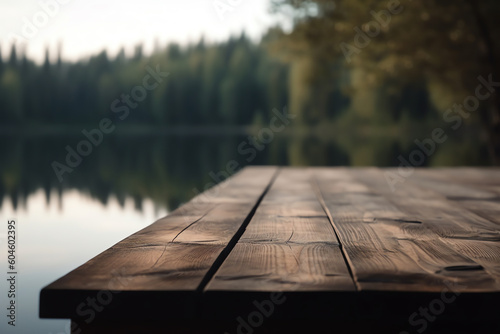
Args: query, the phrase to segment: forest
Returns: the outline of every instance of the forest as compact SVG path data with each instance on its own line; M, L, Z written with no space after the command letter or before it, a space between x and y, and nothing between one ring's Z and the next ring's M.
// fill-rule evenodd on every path
M298 127L315 125L325 121L334 123L341 118L355 122L390 125L403 120L421 121L436 116L435 106L431 102L428 89L421 83L411 83L401 88L396 95L387 93L389 86L376 87L369 91L355 92L353 88L359 75L358 70L342 66L340 59L324 66L333 76L326 81L310 77L315 65L314 58L302 57L293 60L278 50L284 33L278 28L269 31L259 43L253 42L243 34L222 43L205 43L202 39L195 45L181 46L177 44L170 44L150 55L144 55L140 44L133 55L127 56L123 50L116 57L110 57L105 50L89 59L74 63L66 62L59 57L53 63L47 50L43 64L39 65L30 60L13 46L6 57L0 63L0 116L2 129L9 125L47 127L78 125L92 125L104 117L124 118L117 100L123 102L128 94L134 109L126 114L129 125L144 125L174 127L179 125L204 126L248 126L267 122L273 109L288 106L299 118L294 125ZM130 97L131 90L142 83L149 70L157 67L169 75L138 101Z
M201 39L198 44L182 47L173 43L149 56L143 55L142 46L137 46L133 55L127 57L123 51L111 59L104 51L86 61L67 63L60 59L51 64L48 51L43 64L39 66L22 55L13 46L6 62L0 63L0 103L2 124L64 125L79 124L91 124L106 116L114 115L112 109L119 109L118 103L114 108L110 107L116 99L122 99L122 95L128 95L135 86L142 85L143 79L148 73L146 68L153 69L158 68L169 73L168 77L136 105L127 121L133 124L145 124L171 126L188 125L247 125L264 116L267 111L287 104L288 66L271 58L260 45L253 43L244 34L220 44L206 44ZM124 115L117 112L116 117Z
M500 30L494 14L500 5L495 0L459 1L445 4L435 0L426 2L372 1L316 1L273 0L273 7L276 12L285 11L294 18L293 30L285 32L278 27L269 29L259 41L252 41L243 33L224 42L205 42L203 38L196 44L157 46L152 54L144 55L142 45L136 45L134 54L129 55L122 51L112 57L105 51L77 62L67 62L58 55L46 54L44 64L36 64L14 45L8 50L0 50L0 120L4 130L7 125L66 126L73 124L90 124L112 113L113 101L121 98L142 83L148 68L159 68L169 73L169 78L143 97L128 120L132 124L148 124L157 126L200 125L242 126L266 122L272 109L286 106L298 117L296 126L309 126L321 123L348 125L355 127L364 125L385 127L402 122L413 127L426 120L434 122L450 107L472 93L479 76L496 78L498 73L497 41L493 38ZM499 120L498 96L481 105L477 117L472 117L467 123L497 124Z

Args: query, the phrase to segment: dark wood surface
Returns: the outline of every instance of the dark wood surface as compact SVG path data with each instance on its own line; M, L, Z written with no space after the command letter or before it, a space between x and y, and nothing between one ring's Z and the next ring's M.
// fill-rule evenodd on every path
M354 291L354 285L341 252L338 240L327 216L316 196L312 172L308 170L283 169L280 173L258 208L251 222L231 253L205 290L221 290L238 291L242 290L269 291L304 291L339 290Z
M412 333L422 329L423 324L415 325L408 319L422 308L444 304L447 312L440 312L438 320L427 320L426 326L444 329L448 323L457 328L493 328L492 320L500 309L500 168L464 168L418 169L392 189L386 181L387 173L398 173L398 169L360 168L300 168L250 167L202 194L164 218L125 239L43 289L40 296L40 316L46 318L71 318L81 327L104 328L114 321L157 323L161 321L220 321L237 329L237 319L253 313L259 303L272 306L271 318L278 323L313 319L322 324L328 319L339 328L343 324L352 330L361 322L375 331L375 327ZM90 321L82 306L90 298L102 299L104 295L112 296Z

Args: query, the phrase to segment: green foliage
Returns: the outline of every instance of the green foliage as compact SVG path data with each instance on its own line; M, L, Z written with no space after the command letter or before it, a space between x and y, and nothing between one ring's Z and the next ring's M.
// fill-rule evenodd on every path
M365 114L368 118L377 119L375 112L384 118L384 110L389 109L389 114L394 121L401 117L403 111L418 119L427 118L432 111L432 102L439 105L440 101L430 99L437 94L428 90L433 86L440 94L451 95L455 104L474 93L478 76L491 74L498 80L500 76L499 40L494 38L500 33L500 22L498 18L500 4L497 0L423 1L386 0L382 1L361 0L274 0L274 9L295 16L293 31L288 34L283 34L279 48L288 54L292 62L298 64L309 61L320 69L326 69L325 63L342 62L342 67L351 69L351 81L347 86L350 90L349 97L359 105L352 105L348 112ZM488 101L491 111L489 115L482 115L490 124L500 124L500 100L497 95ZM309 82L321 79L314 69L310 67L295 75L294 82ZM303 105L315 99L313 94L307 94L300 99ZM366 104L375 106L375 111L370 111ZM303 84L310 90L311 84ZM324 88L326 81L322 79Z
M369 86L370 76L363 67L349 68L342 61L325 58L314 48L305 48L297 54L287 48L280 49L284 39L281 29L273 28L266 33L259 44L251 42L244 34L221 43L207 44L202 40L196 44L182 47L177 44L171 44L149 56L145 56L139 44L132 57L127 57L122 49L114 59L104 51L87 60L74 63L61 62L51 63L48 52L42 65L37 65L24 57L20 60L16 49L12 48L8 62L0 61L0 122L6 127L11 124L26 124L60 126L94 124L104 117L118 118L121 114L111 111L112 103L131 93L132 88L143 84L143 78L148 74L146 67L158 68L171 74L156 88L148 92L147 97L130 110L126 120L131 124L171 127L178 126L247 126L257 121L263 124L269 122L272 109L287 106L297 116L294 126L307 126L346 117L346 113L355 116L347 118L375 124L395 123L405 114L409 114L411 119L427 118L433 111L433 102L424 80L411 81L402 86L396 79L385 80L383 85L375 88Z
M59 125L86 124L97 122L103 117L117 117L111 110L111 104L123 94L129 94L134 87L142 85L144 76L149 75L145 67L157 68L170 74L158 87L148 93L147 98L130 111L129 121L134 124L151 124L156 126L205 125L221 124L230 126L251 124L257 113L271 112L272 108L282 108L287 102L287 65L273 59L263 46L254 44L243 35L223 43L205 45L203 40L196 45L182 47L172 43L163 51L157 51L151 56L144 56L141 46L137 46L134 55L129 59L122 51L113 59L104 51L87 60L74 63L50 63L48 52L43 64L39 66L24 58L21 67L14 47L6 65L0 60L0 119L3 125L18 123Z

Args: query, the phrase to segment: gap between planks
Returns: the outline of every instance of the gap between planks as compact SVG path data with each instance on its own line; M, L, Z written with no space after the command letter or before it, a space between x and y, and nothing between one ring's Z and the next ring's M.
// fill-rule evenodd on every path
M311 173L311 184L313 189L322 208L327 216L331 226L335 234L338 241L340 250L350 276L354 284L357 291L361 290L360 289L359 284L355 278L352 269L352 264L349 259L345 251L342 241L338 232L336 228L330 211L327 207L320 189L317 181L315 173Z
M207 285L212 279L218 270L224 262L240 239L255 214L256 211L263 199L270 189L277 178L282 168L277 168L270 181L258 199L254 206L245 219L237 231L223 250L219 254L218 256L204 276L199 285L195 291L198 293L203 293Z

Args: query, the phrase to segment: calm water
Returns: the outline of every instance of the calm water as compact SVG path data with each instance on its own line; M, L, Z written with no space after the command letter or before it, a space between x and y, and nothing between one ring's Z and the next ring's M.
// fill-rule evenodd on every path
M208 136L128 136L108 137L87 156L71 172L63 173L61 183L52 167L53 160L65 164L66 145L75 149L82 136L0 136L0 204L1 272L6 277L7 265L6 232L8 219L15 218L18 222L18 295L17 324L15 328L7 325L6 315L1 314L0 333L69 333L68 320L43 320L38 318L38 301L40 289L132 233L148 225L190 199L212 181L209 173L223 171L228 161L235 160L240 166L265 164L304 166L311 165L393 166L398 164L398 155L407 156L415 147L412 143L415 136L404 138L357 136L340 136L328 139L311 136L277 136L267 144L252 148L246 135ZM426 162L426 166L457 165L489 165L486 145L474 137L461 136L447 140ZM2 310L6 310L7 281L2 278L0 285L0 304Z

